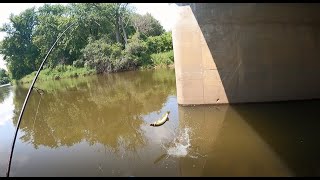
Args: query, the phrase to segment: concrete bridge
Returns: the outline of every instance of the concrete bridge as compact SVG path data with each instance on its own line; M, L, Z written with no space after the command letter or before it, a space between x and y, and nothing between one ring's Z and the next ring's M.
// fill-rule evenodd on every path
M175 62L177 97L179 105L202 104L213 104L259 102L315 99L320 97L320 4L288 4L274 3L276 4L250 3L241 4L237 3L185 3L179 4L179 15L173 30L173 45Z

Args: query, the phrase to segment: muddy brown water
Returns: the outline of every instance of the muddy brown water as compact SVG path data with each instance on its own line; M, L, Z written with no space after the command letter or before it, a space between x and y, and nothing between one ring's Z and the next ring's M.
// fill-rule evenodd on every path
M177 104L174 70L156 70L154 71L138 71L45 82L37 82L36 86L44 90L44 95L40 95L35 91L31 94L19 131L12 163L11 176L171 176L320 176L319 156L320 148L320 122L318 116L320 101L308 101L280 103L211 106L200 106L182 107ZM11 144L20 110L28 89L26 85L0 87L0 176L5 176ZM159 127L152 127L148 125L160 118L166 111L170 111L169 120L163 125Z

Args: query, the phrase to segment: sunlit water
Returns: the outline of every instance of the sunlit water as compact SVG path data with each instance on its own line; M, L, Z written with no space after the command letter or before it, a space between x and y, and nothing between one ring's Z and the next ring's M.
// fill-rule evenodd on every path
M320 176L319 153L320 122L318 116L319 101L294 102L290 103L210 106L196 106L186 107L178 106L176 96L175 75L173 70L159 70L155 71L130 72L38 83L35 85L44 90L45 94L41 96L36 91L32 93L20 126L12 163L11 176L176 176ZM5 176L11 144L19 113L28 89L28 85L0 87L0 176ZM159 127L153 127L149 125L163 116L166 111L170 111L169 120L163 125Z

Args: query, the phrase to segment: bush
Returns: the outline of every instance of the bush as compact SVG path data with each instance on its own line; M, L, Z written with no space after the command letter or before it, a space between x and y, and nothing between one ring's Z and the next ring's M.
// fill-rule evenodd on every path
M0 79L0 85L4 84L8 84L10 81L8 77L3 77L1 78Z
M114 72L118 71L123 68L122 67L126 65L123 60L123 58L121 58L122 54L122 49L121 44L118 44L118 43L110 45L105 38L100 38L102 39L96 40L94 41L90 40L88 45L81 51L83 55L82 59L84 63L84 67L92 69L95 69L97 73L108 72Z
M7 73L4 69L0 68L0 85L9 83L10 81L10 79Z
M128 43L124 51L124 59L126 59L127 63L134 67L139 66L145 64L149 64L150 62L149 57L147 53L147 48L146 43L142 40L140 35L139 33L135 33L128 41Z
M148 48L148 53L151 54L157 53L170 51L173 50L172 41L172 36L171 32L166 32L159 36L149 37L148 37L146 41L146 45Z
M54 69L59 72L65 72L67 70L66 66L62 65L57 65Z
M170 65L174 63L174 57L172 49L171 51L159 53L153 54L150 55L152 63L156 66L166 66Z
M129 38L127 43L124 49L122 51L122 45L118 43L114 44L110 44L110 42L107 38L103 38L96 40L89 39L89 42L85 48L80 51L84 54L81 59L73 62L73 67L84 67L90 69L95 69L97 73L110 72L116 72L126 70L131 70L135 69L140 66L144 67L150 67L154 66L163 65L167 66L173 63L173 53L171 32L166 32L159 36L147 37L144 42L142 35L137 32Z
M77 60L73 62L73 66L77 68L84 67L84 61L82 59L78 59L80 60Z

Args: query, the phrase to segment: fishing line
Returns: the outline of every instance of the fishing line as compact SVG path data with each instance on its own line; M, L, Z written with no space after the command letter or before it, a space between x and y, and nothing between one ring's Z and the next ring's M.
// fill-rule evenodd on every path
M239 74L239 70L238 72L240 66L242 65L242 60L240 60L240 61L235 69L232 74L230 79L228 79L230 80L226 82L226 86L225 84L226 87L230 85L231 85L232 79L233 81L234 76L236 73L237 71ZM224 78L222 78L221 82L225 82L223 81L227 80L228 76L227 74Z
M37 89L37 91L40 95L40 97L38 105L35 116L33 124L33 128L32 132L34 132L34 128L35 123L37 116L39 108L42 98L43 93L42 95ZM34 133L34 134L35 134L36 133Z
M9 177L10 173L12 158L14 150L16 139L19 128L24 111L31 93L35 83L40 73L43 68L43 66L49 55L50 54L60 38L61 38L70 27L77 23L78 22L73 22L75 23L70 24L57 38L55 42L54 42L52 46L49 50L47 54L41 64L32 82L25 99L19 116L17 125L14 136L10 153L9 161L6 176Z

